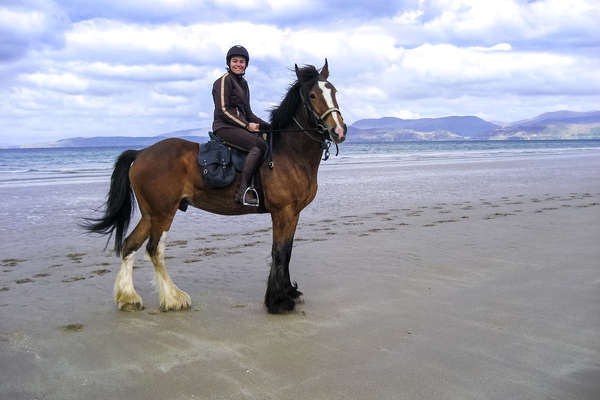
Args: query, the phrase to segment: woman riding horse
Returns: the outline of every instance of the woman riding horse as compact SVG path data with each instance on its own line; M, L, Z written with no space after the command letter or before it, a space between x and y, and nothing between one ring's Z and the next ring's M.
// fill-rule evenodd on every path
M244 76L246 68L249 62L249 53L243 46L236 45L229 50L226 56L228 72L214 82L212 92L215 107L214 112L213 132L224 141L234 145L248 152L241 175L240 184L235 197L236 201L249 205L258 206L258 199L254 190L247 191L253 173L263 160L264 155L267 149L267 143L258 135L259 131L267 131L271 125L254 115L251 109L249 88Z
M119 309L142 309L142 299L134 288L132 276L135 254L147 239L146 250L153 263L162 311L188 309L191 305L190 296L175 285L166 270L164 254L167 234L180 204L184 200L194 207L222 215L236 215L260 212L256 207L247 207L234 200L235 186L217 189L207 188L204 184L202 170L198 163L199 143L170 137L142 150L127 150L120 155L115 164L104 214L101 218L89 220L86 227L90 231L105 234L115 233L115 252L122 257L122 265L115 282L115 299ZM265 210L271 214L273 235L272 262L264 302L270 314L294 310L296 300L301 294L290 280L289 266L295 233L300 213L315 197L317 190L317 177L323 151L331 141L339 143L345 140L346 128L337 105L335 88L327 79L329 74L327 60L320 72L313 66L296 67L297 80L292 84L280 105L271 112L271 121L274 131L272 153L274 168L270 168L264 163L259 169L263 189ZM125 238L134 207L135 198L141 212L141 219L131 233Z

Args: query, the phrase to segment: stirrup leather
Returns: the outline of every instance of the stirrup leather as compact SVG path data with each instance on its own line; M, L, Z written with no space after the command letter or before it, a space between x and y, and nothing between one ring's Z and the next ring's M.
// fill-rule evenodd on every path
M259 207L259 198L258 193L254 187L250 186L248 186L242 195L242 203L244 206L248 206ZM256 202L250 202L246 200L246 197L249 192L253 192L255 196L256 200Z

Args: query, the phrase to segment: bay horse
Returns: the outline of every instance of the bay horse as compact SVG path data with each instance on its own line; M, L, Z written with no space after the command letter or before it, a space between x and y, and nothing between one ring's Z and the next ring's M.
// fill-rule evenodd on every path
M258 212L257 208L242 205L234 200L235 191L239 183L239 173L232 185L221 189L207 189L203 183L202 171L197 161L200 144L176 138L169 138L141 150L125 150L115 162L103 217L88 220L83 226L89 231L104 234L115 234L114 250L123 260L114 285L115 300L120 310L142 309L142 299L134 289L133 280L134 255L148 238L146 250L154 266L162 311L187 309L191 307L191 297L175 285L166 270L164 257L166 234L182 201L200 209L223 215L239 215ZM347 129L338 107L335 87L327 80L329 75L327 59L320 72L313 66L295 67L297 80L293 83L279 106L271 110L271 122L273 131L271 165L265 161L259 169L264 195L264 209L271 214L273 239L272 248L272 260L264 302L269 313L282 313L292 311L301 293L290 280L289 267L294 237L300 213L315 197L317 190L317 174L323 151L332 140L336 145L344 141ZM135 197L141 213L141 219L131 233L123 240L133 213Z

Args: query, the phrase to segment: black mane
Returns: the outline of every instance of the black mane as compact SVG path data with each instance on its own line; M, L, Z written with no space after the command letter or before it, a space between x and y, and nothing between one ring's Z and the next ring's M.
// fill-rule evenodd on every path
M319 73L315 66L310 65L306 65L299 69L298 72L299 78L293 83L290 86L287 93L279 106L272 109L271 112L271 123L274 130L282 129L290 125L301 101L300 90L305 92L315 84L319 77Z

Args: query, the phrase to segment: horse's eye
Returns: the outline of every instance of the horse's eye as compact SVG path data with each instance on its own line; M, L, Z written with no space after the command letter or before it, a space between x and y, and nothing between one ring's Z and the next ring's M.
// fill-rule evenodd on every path
M313 93L311 93L310 96L311 99L315 99L316 97L317 96Z

